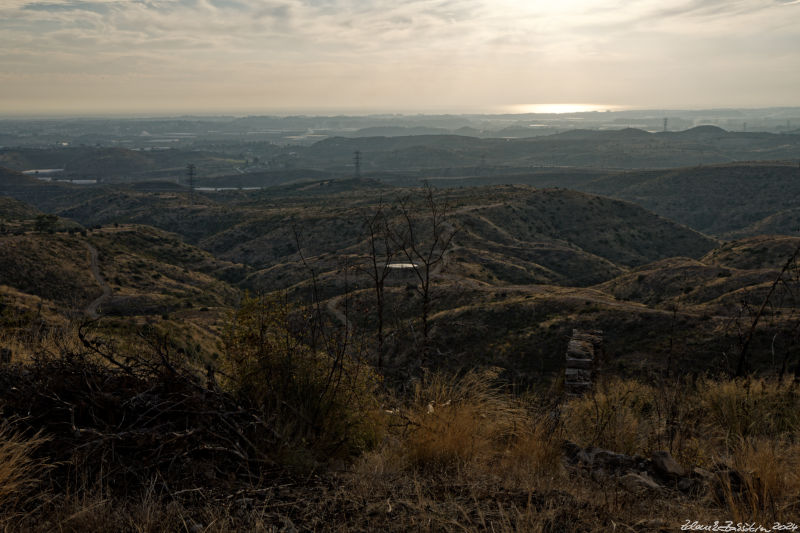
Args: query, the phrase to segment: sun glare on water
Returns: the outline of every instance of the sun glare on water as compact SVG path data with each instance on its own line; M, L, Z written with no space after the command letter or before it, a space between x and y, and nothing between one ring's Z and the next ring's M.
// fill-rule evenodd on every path
M622 106L594 104L570 104L561 103L557 104L520 104L508 106L509 112L516 113L556 114L588 112L617 111L621 110Z

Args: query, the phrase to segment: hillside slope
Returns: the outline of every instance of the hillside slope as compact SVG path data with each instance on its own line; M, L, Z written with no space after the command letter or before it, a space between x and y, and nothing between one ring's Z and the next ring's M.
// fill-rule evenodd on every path
M341 260L360 261L365 251L365 217L381 203L390 215L390 226L403 226L398 206L405 203L416 215L425 216L422 190L389 188L368 180L337 180L278 187L261 191L199 194L191 205L185 192L149 193L114 188L74 205L67 201L58 213L89 226L113 223L147 224L175 233L224 260L249 265L263 273L251 278L247 286L267 290L290 286L306 279L309 273L297 268L299 244L306 258L313 258L323 273L339 270ZM651 213L631 203L560 189L536 189L525 186L497 186L436 191L437 201L449 207L450 224L461 229L456 236L447 268L492 283L545 283L588 285L612 278L626 268L678 255L698 258L715 246L715 241L692 230Z
M628 169L643 168L666 168L690 165L723 163L742 160L795 159L800 145L800 135L730 132L711 126L701 126L684 131L651 133L633 128L618 130L572 130L558 134L517 139L489 139L452 135L426 135L393 137L329 138L297 151L297 165L314 168L343 169L352 164L352 153L357 150L363 153L363 168L368 171L379 170L410 170L431 167L453 167L482 165L537 166L562 166Z
M680 222L706 234L737 237L768 231L774 233L797 232L798 220L795 210L800 200L800 171L796 164L773 162L760 164L748 163L674 169L665 171L628 172L591 181L578 186L581 190L628 200L673 220Z
M224 278L227 272L242 267L214 259L211 255L184 243L178 237L153 228L136 226L121 226L94 230L85 235L78 233L27 233L0 235L0 284L54 303L64 311L73 314L81 314L89 304L103 293L103 287L92 271L95 267L112 291L100 306L104 314L129 315L161 314L193 306L225 307L237 302L238 292L216 277Z

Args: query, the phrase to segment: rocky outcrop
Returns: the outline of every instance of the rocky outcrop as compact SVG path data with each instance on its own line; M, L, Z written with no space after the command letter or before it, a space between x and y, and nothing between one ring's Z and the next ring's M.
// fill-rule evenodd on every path
M707 480L701 473L686 470L666 451L656 451L648 458L637 455L627 455L595 447L582 448L571 442L565 442L563 446L565 461L568 467L585 471L598 483L616 483L630 492L653 491L677 491L689 494L698 492L703 489Z
M613 484L631 493L660 492L667 498L671 494L682 493L690 497L703 493L711 494L720 503L733 499L752 502L759 500L761 481L755 473L736 470L723 463L714 464L709 470L699 467L687 468L678 463L668 451L656 451L648 458L637 455L627 455L595 447L582 448L572 442L564 441L563 446L565 467L574 471L582 471L598 484L603 485Z

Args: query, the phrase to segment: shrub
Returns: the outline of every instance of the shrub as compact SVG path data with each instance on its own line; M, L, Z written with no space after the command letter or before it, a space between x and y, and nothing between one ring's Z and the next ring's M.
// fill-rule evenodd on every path
M417 385L410 404L400 410L401 417L406 421L399 442L406 464L415 469L445 470L479 468L497 469L515 477L529 477L532 473L560 468L561 442L546 422L536 421L521 402L495 386L496 373L492 371L479 372L471 372L459 377L448 377L438 374L429 376Z
M593 394L571 400L563 408L564 425L568 438L581 445L592 445L628 454L649 451L658 431L656 416L656 391L649 386L633 381L613 380L603 384Z
M289 319L292 308L281 296L245 297L224 330L224 353L220 360L220 366L227 377L226 385L242 400L274 419L286 445L287 452L298 448L315 452L317 458L347 457L374 446L381 437L383 425L377 391L379 379L372 369L357 357L345 352L331 354L313 349L296 338L289 330Z
M698 399L696 403L699 409L706 413L710 421L729 445L738 445L741 438L753 436L768 436L774 438L795 435L800 431L800 396L795 385L788 383L769 382L763 379L748 378L725 381L702 380L698 385Z
M412 465L421 466L447 467L486 458L500 442L509 440L524 418L524 412L491 384L494 374L470 372L459 378L448 378L438 374L430 376L416 386L412 402L403 413L410 425L405 437L406 456Z

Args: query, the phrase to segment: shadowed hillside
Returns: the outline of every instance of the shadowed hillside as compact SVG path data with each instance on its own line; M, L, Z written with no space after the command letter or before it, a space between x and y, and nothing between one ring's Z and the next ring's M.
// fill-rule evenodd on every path
M775 233L797 233L796 207L800 196L800 171L797 164L777 163L755 163L697 167L668 170L624 173L595 180L580 186L582 190L628 200L671 219L685 224L701 232L716 235L743 236L767 231Z
M520 186L451 190L441 195L450 208L451 222L460 228L447 269L470 271L469 265L481 265L480 279L494 283L527 283L592 284L616 275L620 269L675 255L699 257L713 247L713 240L647 212L629 203L563 190L540 190ZM194 207L187 204L185 195L117 192L59 212L90 226L118 221L150 224L176 233L221 258L263 269L262 283L251 281L255 287L275 289L302 281L307 275L294 267L285 271L285 280L274 276L285 270L279 265L297 263L297 236L305 255L321 262L322 272L337 270L340 258L363 254L364 217L380 199L389 202L416 195L412 190L375 188L369 183L345 189L322 182L245 194L199 196Z

